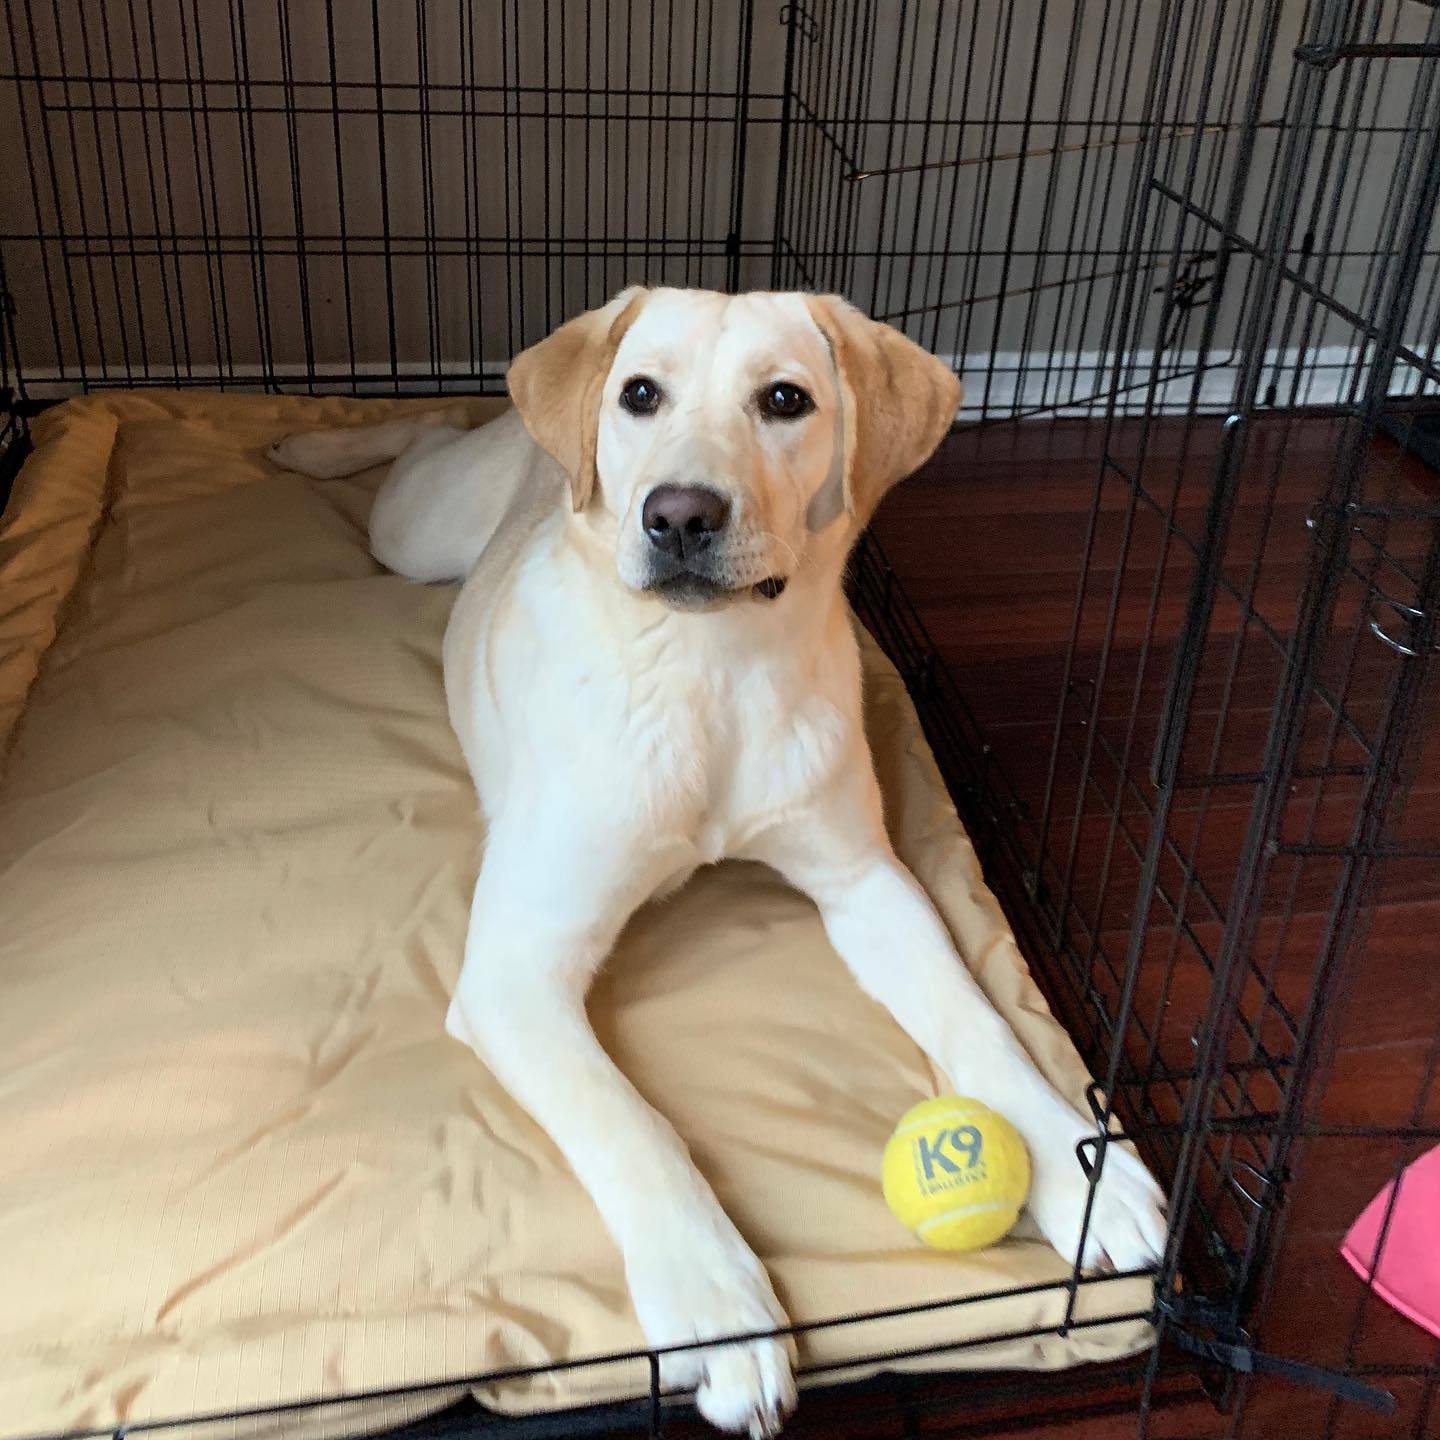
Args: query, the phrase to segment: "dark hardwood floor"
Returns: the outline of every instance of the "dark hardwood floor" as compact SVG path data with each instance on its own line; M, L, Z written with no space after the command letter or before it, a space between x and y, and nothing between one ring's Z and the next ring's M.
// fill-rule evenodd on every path
M1127 422L1110 438L1113 466L1101 468L1102 426L1067 420L969 430L951 437L928 467L887 497L873 528L1032 818L1044 818L1044 797L1072 627L1079 639L1046 839L1063 856L1072 835L1074 860L1064 881L1100 933L1100 949L1123 956L1138 861L1114 836L1114 816L1143 836L1152 789L1147 776L1191 586L1220 439L1219 422L1164 422L1146 435ZM1396 1394L1400 1408L1388 1419L1273 1379L1252 1380L1238 1417L1188 1403L1151 1416L1152 1437L1440 1435L1440 1397L1424 1369L1440 1365L1437 1341L1366 1294L1336 1252L1345 1228L1402 1161L1426 1148L1411 1140L1324 1137L1298 1146L1257 1344L1276 1354L1372 1375ZM1293 624L1312 542L1309 518L1341 443L1335 421L1260 421L1243 452L1222 571L1233 592L1219 596L1204 647L1179 774L1254 771L1270 726L1282 664L1281 640ZM1341 1007L1330 1071L1309 1120L1322 1125L1440 1126L1440 1082L1421 1089L1440 1029L1440 866L1432 858L1377 866L1370 924ZM1302 716L1301 762L1329 773L1297 781L1285 816L1285 838L1339 845L1354 817L1365 744L1373 739L1397 656L1368 630L1386 611L1369 586L1402 600L1434 522L1396 521L1378 547L1379 531L1362 520L1319 671L1335 702ZM1280 1047L1284 1017L1306 1013L1341 862L1314 857L1273 865L1242 1010ZM1254 787L1238 784L1182 790L1170 817L1171 895L1202 882L1222 912L1228 904ZM1211 986L1202 953L1217 941L1221 919L1192 897L1186 919L1195 934L1176 947L1174 914L1151 912L1143 974L1169 977L1141 997L1153 1005L1162 1048L1184 1057ZM1440 835L1440 732L1432 697L1404 820L1393 838L1433 850ZM1365 459L1365 494L1415 508L1440 502L1440 480L1384 440ZM1136 1433L1134 1417L1092 1419L1080 1426L995 1428L986 1433L1121 1437ZM972 1434L963 1402L908 1433ZM1091 778L1082 787L1080 762L1094 720ZM1135 507L1129 476L1139 474L1147 493ZM1079 583L1087 543L1092 547L1088 580Z

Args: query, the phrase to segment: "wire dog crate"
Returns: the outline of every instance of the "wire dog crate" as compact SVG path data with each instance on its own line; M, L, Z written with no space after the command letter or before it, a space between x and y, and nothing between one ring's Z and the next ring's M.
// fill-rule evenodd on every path
M1440 626L1440 485L1425 469L1440 392L1440 9L1419 0L904 0L809 0L785 5L468 0L4 0L0 102L0 483L25 455L27 416L59 396L104 386L194 386L371 394L500 391L510 355L627 282L839 290L954 363L968 384L954 453L984 458L1038 424L1083 425L1088 496L1076 511L1073 607L1037 680L1054 703L1042 728L994 727L945 663L873 538L853 564L855 606L905 674L943 769L1031 963L1097 1077L1096 1123L1136 1141L1172 1193L1172 1243L1154 1287L1155 1351L1102 1376L873 1382L820 1422L831 1432L903 1414L906 1434L956 1434L957 1398L976 1424L1009 1414L1136 1409L1140 1434L1167 1436L1167 1400L1189 1406L1197 1378L1220 1409L1184 1409L1185 1435L1432 1435L1440 1421L1440 1348L1338 1268L1323 1200L1361 1204L1440 1137L1440 994L1422 936L1440 898L1440 741L1432 710ZM677 1425L655 1388L647 1401L531 1433L657 1432ZM1274 1327L1309 1306L1308 1344ZM1314 1293L1321 1247L1333 1279Z

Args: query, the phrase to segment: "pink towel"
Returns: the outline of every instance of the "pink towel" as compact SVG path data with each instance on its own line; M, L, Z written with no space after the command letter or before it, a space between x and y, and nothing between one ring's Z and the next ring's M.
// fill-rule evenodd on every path
M1341 1254L1363 1281L1373 1281L1373 1288L1395 1309L1440 1338L1440 1147L1415 1160L1400 1176L1398 1197L1385 1228L1394 1182L1388 1184L1362 1212L1342 1243ZM1375 1259L1383 1227L1385 1231L1383 1252Z

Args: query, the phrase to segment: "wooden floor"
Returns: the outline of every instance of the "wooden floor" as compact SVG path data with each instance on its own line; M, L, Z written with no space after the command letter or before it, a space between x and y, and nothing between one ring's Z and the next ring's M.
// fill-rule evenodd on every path
M1114 952L1123 954L1137 864L1113 838L1113 815L1144 831L1149 795L1148 764L1162 716L1215 470L1219 423L1119 429L1109 443L1117 468L1101 467L1101 426L1061 420L976 430L951 437L928 468L892 493L874 522L877 535L1032 818L1041 815L1072 628L1077 637L1073 692L1060 750L1048 840L1063 857L1073 836L1074 862L1055 871ZM1437 1341L1372 1300L1336 1254L1344 1229L1408 1154L1394 1139L1325 1139L1300 1146L1259 1346L1316 1365L1378 1370L1401 1404L1389 1420L1274 1380L1254 1381L1239 1418L1188 1405L1151 1416L1152 1437L1440 1435L1440 1397L1419 1370L1440 1364ZM1256 770L1275 704L1283 651L1304 582L1313 533L1307 522L1342 438L1331 421L1269 422L1256 429L1243 455L1222 572L1234 591L1218 602L1201 659L1181 775ZM1419 1091L1440 1028L1440 865L1431 860L1380 865L1372 923L1338 1033L1333 1069L1312 1119L1370 1125L1440 1124L1440 1083ZM1398 657L1369 632L1368 619L1391 613L1347 575L1320 668L1338 703L1302 717L1301 761L1334 772L1294 786L1285 838L1340 844L1354 816L1364 742L1373 739ZM1242 1001L1283 1046L1279 1012L1262 991L1304 1016L1341 861L1319 858L1276 866L1254 952L1257 994ZM1170 819L1175 872L1161 883L1184 888L1183 859L1224 907L1230 896L1254 786L1184 790ZM1357 569L1399 600L1430 533L1425 524L1398 523L1372 556L1374 530L1355 535ZM1162 1045L1183 1056L1208 993L1209 972L1182 954L1155 1012ZM1440 482L1388 442L1379 442L1367 460L1366 494L1411 506L1436 505ZM1433 706L1400 839L1434 847L1440 834L1440 734ZM1158 974L1177 928L1172 914L1152 913L1145 965ZM1134 1436L1134 1417L1024 1433ZM1197 951L1214 942L1220 923L1192 903ZM971 1434L960 1410L908 1433ZM1089 723L1097 730L1089 782L1080 784ZM1133 475L1147 492L1134 507Z

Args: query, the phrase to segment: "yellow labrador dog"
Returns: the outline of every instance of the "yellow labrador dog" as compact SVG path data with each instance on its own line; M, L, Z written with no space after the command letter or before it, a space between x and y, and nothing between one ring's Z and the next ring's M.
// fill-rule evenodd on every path
M767 1276L665 1120L644 1102L599 1046L586 1020L585 992L633 910L729 855L766 862L816 902L833 945L855 975L961 1091L1006 1112L1033 1156L1032 1215L1058 1252L1077 1258L1088 1189L1074 1147L1091 1129L1045 1080L975 983L923 890L891 851L861 720L861 665L841 582L847 554L883 493L927 459L953 420L962 391L951 371L897 332L833 297L629 289L517 357L508 376L514 411L473 432L416 419L292 436L271 452L281 465L322 477L395 460L370 521L373 554L398 573L421 581L464 580L443 647L448 708L480 794L489 834L447 1029L474 1050L556 1141L597 1205L622 1252L637 1313L652 1345L701 1341L788 1324ZM789 1342L761 1338L667 1356L665 1382L698 1388L698 1407L719 1428L774 1435L796 1401ZM1081 1262L1136 1267L1157 1259L1165 1239L1161 1192L1133 1155L1110 1150Z

